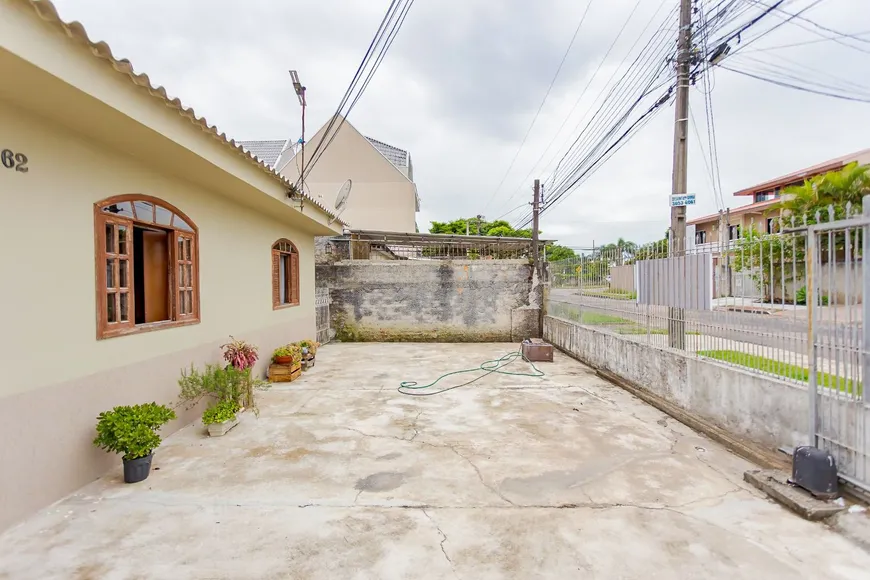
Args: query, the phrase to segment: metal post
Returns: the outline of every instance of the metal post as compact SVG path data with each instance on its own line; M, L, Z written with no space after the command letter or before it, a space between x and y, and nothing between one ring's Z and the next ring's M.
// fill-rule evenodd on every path
M808 341L809 375L808 385L809 405L809 412L808 437L810 446L815 447L817 443L817 395L818 391L817 380L818 376L815 338L816 293L814 273L815 267L815 234L810 228L807 232L806 245L806 266L807 270L806 281L806 302L808 310Z
M862 236L862 253L861 257L862 279L862 342L859 352L862 375L860 381L866 386L870 381L870 359L867 355L870 344L870 267L868 267L868 256L870 256L870 227L865 225L861 228ZM863 197L862 216L870 219L870 195ZM867 386L860 390L862 400L867 401Z
M305 95L306 90L303 85L301 93L302 114L301 119L301 163L300 184L301 192L304 196L305 190L305 124L307 103Z
M688 121L691 32L691 20L692 0L681 0L677 58L677 76L672 193L676 195L687 193ZM671 234L672 256L685 256L686 216L686 206L671 207ZM674 348L685 349L685 313L683 308L672 306L669 310L669 345ZM678 297L682 293L676 293Z
M533 266L538 275L539 279L541 275L539 249L539 236L538 232L539 228L540 190L540 179L535 179L534 184L532 236Z
M535 179L534 184L532 235L533 267L536 286L535 296L540 298L541 309L539 310L538 323L538 336L543 338L543 269L540 262L539 233L540 193L541 191L539 179Z

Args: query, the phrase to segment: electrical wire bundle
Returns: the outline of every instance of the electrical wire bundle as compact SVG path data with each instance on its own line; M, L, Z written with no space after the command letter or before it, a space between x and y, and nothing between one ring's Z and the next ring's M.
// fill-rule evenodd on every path
M639 37L615 71L593 104L599 105L587 122L585 115L578 125L585 123L582 129L558 161L554 170L545 183L547 199L542 212L554 207L614 154L659 111L672 100L674 92L674 75L675 49L677 32L672 25L677 12L673 10L667 14L630 63L626 64L643 36ZM530 211L517 222L517 230L528 226L533 219ZM613 79L622 71L618 79Z
M770 5L757 0L744 0L745 4L761 11L755 18L734 30L712 40L707 32L706 46L712 47L710 58L698 63L694 72L699 73L714 66L748 77L783 87L845 100L870 103L870 86L833 74L829 71L817 69L776 54L757 56L761 52L821 41L830 41L870 55L870 39L862 38L860 34L847 34L817 23L803 15L824 0L813 0L796 12L789 12L785 8L795 4L798 0L780 0ZM786 24L796 26L821 38L800 43L764 49L746 50L753 44ZM777 19L772 25L744 38L743 34L751 27L764 19L768 22L772 19Z
M415 0L392 0L362 60L333 115L327 124L322 137L311 153L310 162L306 164L296 184L297 188L308 176L335 138L345 121L364 93L394 41L405 20Z

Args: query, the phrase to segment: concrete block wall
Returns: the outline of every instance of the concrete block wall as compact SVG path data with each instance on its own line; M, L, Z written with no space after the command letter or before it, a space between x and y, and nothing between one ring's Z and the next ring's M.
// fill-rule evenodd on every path
M679 352L662 349L560 318L544 316L544 339L592 367L605 369L677 405L688 412L715 424L737 436L771 449L781 446L796 446L808 443L808 392L805 388Z
M332 326L339 340L350 341L475 342L508 342L539 336L538 322L542 292L534 291L533 270L527 260L383 261L347 260L334 264L317 264L317 285L330 288Z

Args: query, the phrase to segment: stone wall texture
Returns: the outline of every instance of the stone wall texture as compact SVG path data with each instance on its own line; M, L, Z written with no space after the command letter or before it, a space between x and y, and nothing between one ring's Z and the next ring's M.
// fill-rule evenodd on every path
M528 260L387 261L347 260L335 264L317 264L317 286L329 288L332 324L337 339L345 341L472 342L500 342L516 341L540 335L539 325L541 292L532 289L538 284Z

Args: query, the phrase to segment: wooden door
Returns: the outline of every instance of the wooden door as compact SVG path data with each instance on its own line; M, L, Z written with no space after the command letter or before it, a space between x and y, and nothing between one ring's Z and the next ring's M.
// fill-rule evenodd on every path
M145 323L169 320L169 258L168 233L150 230L144 230L143 235L143 258Z

